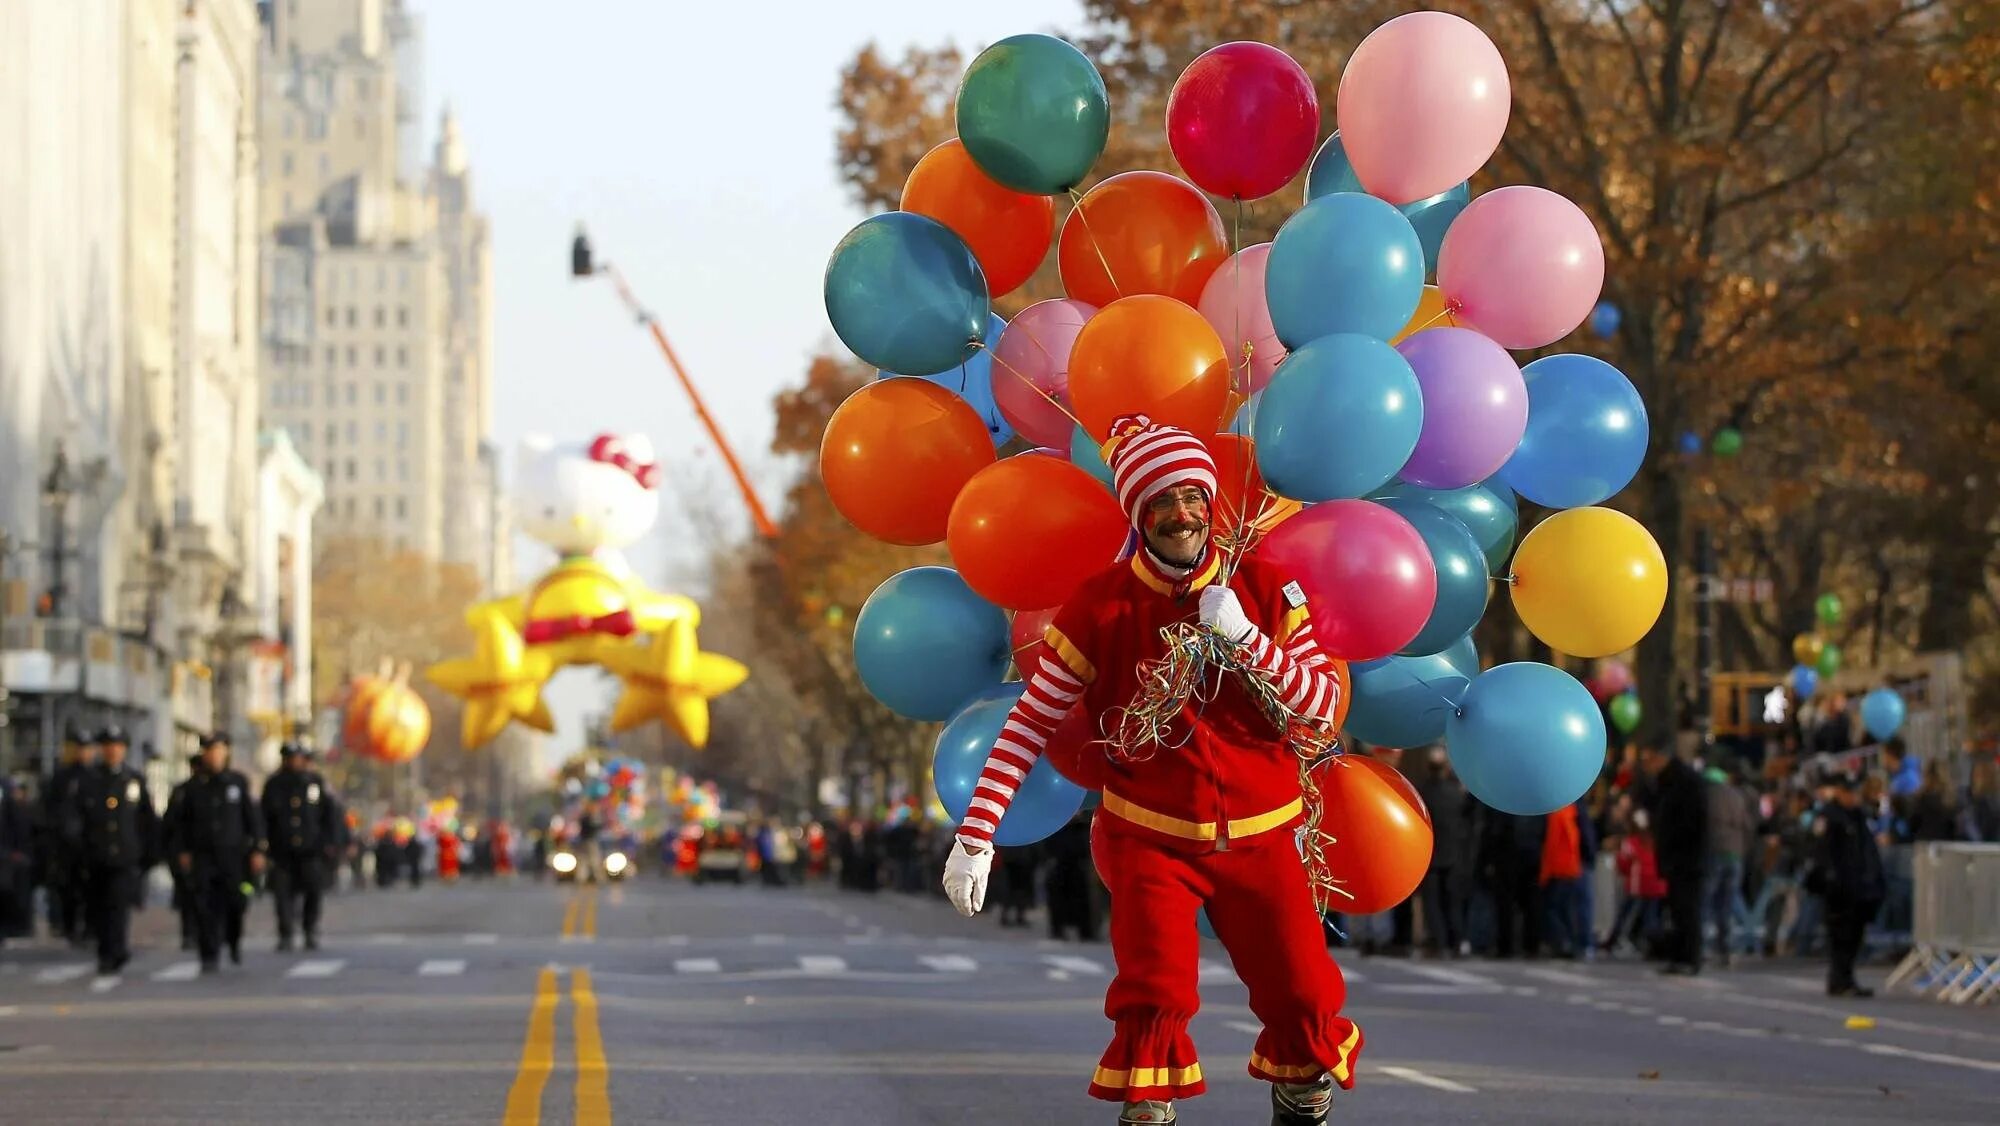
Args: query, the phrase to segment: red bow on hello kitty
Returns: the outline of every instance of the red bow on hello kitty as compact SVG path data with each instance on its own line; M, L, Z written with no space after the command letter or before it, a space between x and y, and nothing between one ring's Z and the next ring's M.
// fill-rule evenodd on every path
M657 463L640 461L627 452L622 440L615 435L603 434L594 439L587 453L591 460L613 465L633 476L643 488L650 490L658 488L661 471Z

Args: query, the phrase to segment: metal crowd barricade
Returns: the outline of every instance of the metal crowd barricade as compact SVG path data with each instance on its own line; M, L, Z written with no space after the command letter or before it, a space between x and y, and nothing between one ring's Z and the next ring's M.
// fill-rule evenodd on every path
M1913 948L1889 978L1888 987L1904 986L1953 1004L1985 1004L2000 996L2000 844L1925 842L1914 847Z

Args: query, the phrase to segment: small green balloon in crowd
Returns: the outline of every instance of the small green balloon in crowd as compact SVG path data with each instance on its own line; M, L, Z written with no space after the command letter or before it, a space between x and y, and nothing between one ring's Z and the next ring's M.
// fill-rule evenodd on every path
M1631 734L1638 726L1642 717L1642 710L1639 698L1635 693L1626 692L1613 697L1609 705L1609 714L1614 727L1622 734Z
M1733 457L1741 452L1743 445L1743 437L1740 431L1733 427L1726 427L1716 431L1711 444L1712 453L1720 457Z
M1824 645L1819 654L1817 662L1817 670L1822 677L1832 677L1840 670L1842 663L1842 656L1840 648L1833 644L1829 643Z
M845 609L838 604L827 607L824 615L826 624L830 627L839 627L845 620Z
M1053 196L1073 189L1083 181L1107 144L1109 124L1108 94L1101 75L1085 55L1069 43L1047 35L1029 34L1004 38L983 51L968 68L957 96L955 110L960 139L972 160L995 181L1012 191Z
M1820 595L1816 601L1815 610L1817 618L1822 624L1830 626L1838 624L1843 617L1843 605L1838 595L1828 592Z

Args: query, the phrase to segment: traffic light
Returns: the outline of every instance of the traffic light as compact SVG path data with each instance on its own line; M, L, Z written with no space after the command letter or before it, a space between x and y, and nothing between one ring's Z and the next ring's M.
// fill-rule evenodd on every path
M571 259L572 277L589 277L595 273L591 245L580 226L572 242Z

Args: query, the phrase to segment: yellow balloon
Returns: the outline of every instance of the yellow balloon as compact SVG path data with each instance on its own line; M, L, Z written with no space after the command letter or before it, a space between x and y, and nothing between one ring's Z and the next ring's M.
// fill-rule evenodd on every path
M1388 343L1395 345L1422 330L1452 323L1446 315L1446 300L1440 288L1434 285L1425 285L1422 289L1419 305L1407 324Z
M1824 649L1823 639L1813 634L1803 633L1795 636L1792 647L1795 658L1798 663L1810 667L1816 667Z
M1518 614L1531 633L1557 651L1581 657L1603 657L1630 649L1655 625L1664 607L1669 576L1662 552L1651 534L1633 518L1610 508L1586 507L1561 511L1540 522L1521 542L1513 559L1512 597Z

